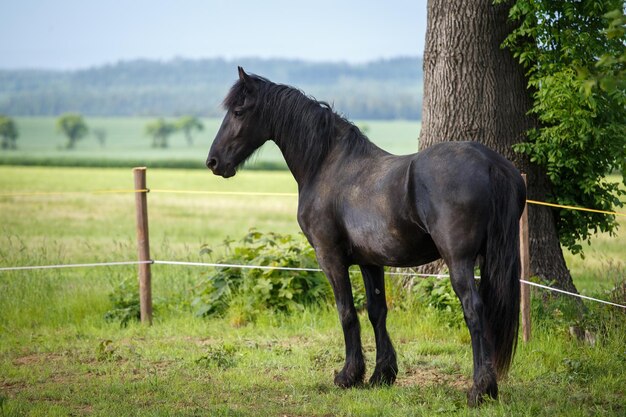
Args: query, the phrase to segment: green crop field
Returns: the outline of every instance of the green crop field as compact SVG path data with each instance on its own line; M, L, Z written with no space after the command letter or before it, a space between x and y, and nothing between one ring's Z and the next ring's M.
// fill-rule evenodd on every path
M156 149L151 147L152 139L145 134L145 126L155 118L114 118L88 117L84 119L91 130L102 129L108 133L103 147L92 133L78 142L75 150L64 149L66 139L55 130L55 119L50 117L20 117L15 118L20 134L17 141L18 149L14 151L0 151L0 164L20 164L98 166L126 166L139 165L196 168L202 168L211 143L221 123L220 119L203 119L204 131L195 133L193 145L189 146L183 134L179 132L171 136L168 149ZM417 140L421 124L414 121L355 121L357 125L363 128L372 140L387 151L398 154L417 152ZM266 144L252 160L249 166L285 166L280 152L272 142Z
M341 390L332 384L333 374L342 364L343 336L333 307L311 307L288 313L264 311L254 319L242 322L230 316L205 318L195 316L192 304L198 288L211 272L211 268L153 265L154 326L146 327L132 321L125 327L104 317L119 302L112 296L136 280L136 267L126 266L0 272L0 416L93 415L332 416L484 415L489 416L624 415L626 376L626 316L616 308L586 303L587 311L582 315L566 300L546 298L544 292L533 292L533 338L527 345L520 342L510 375L501 382L501 400L488 402L476 411L465 407L465 392L470 385L472 357L468 333L457 310L438 309L423 299L409 304L398 279L389 278L389 329L399 355L400 371L396 387ZM0 266L136 260L133 193L95 194L94 190L127 190L132 188L132 170L116 168L0 167ZM210 262L227 252L222 242L229 236L236 246L251 227L263 232L298 233L295 198L151 192L148 197L152 257L156 259ZM287 171L243 171L227 181L202 170L148 169L148 187L154 190L296 192L296 184ZM617 236L600 235L586 251L586 260L566 255L580 292L606 299L617 282L624 283L626 222L621 221L622 228ZM374 365L374 336L364 311L360 316L369 373ZM590 330L596 341L592 344L573 339L568 328L575 324ZM214 250L213 254L200 253L205 244Z

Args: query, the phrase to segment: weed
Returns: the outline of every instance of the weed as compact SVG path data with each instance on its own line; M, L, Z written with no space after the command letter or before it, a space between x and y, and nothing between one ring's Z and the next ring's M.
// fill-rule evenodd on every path
M98 361L116 361L122 358L121 357L118 352L117 346L113 342L112 340L107 339L99 342L96 351L96 357Z
M586 383L591 377L591 372L588 363L582 360L575 358L564 358L562 363L563 363L565 369L564 372L568 381L573 382Z
M214 346L208 346L206 354L196 359L194 363L207 367L216 367L223 370L235 367L237 364L237 349L234 345L226 344Z

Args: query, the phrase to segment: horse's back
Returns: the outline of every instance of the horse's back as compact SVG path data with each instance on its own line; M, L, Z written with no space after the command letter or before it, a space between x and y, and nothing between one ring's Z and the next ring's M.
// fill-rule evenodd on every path
M485 199L492 190L492 173L496 171L510 180L511 186L515 193L523 192L524 186L523 181L518 171L512 163L501 155L486 146L476 142L441 142L425 149L415 155L412 174L418 186L422 187L421 191L427 193L431 198L448 200L475 199Z
M411 191L415 197L416 212L441 250L445 245L462 251L464 246L471 251L477 250L485 240L490 217L494 215L493 198L503 198L510 202L511 216L518 216L521 212L525 198L525 188L522 178L513 164L505 158L482 144L474 142L444 142L432 146L416 154L413 165Z

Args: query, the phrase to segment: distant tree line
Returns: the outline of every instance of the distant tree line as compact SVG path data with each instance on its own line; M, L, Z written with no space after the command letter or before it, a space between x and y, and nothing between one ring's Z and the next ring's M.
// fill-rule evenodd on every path
M0 70L0 113L15 116L54 116L69 112L78 112L87 116L168 116L175 117L191 114L207 117L219 117L223 115L220 104L228 89L236 78L236 66L241 65L250 72L265 76L277 82L293 85L321 100L331 103L340 112L354 119L421 119L422 59L410 57L376 61L359 65L340 63L316 63L294 60L270 59L246 59L229 61L221 59L192 60L180 59L165 61L136 60L75 71L17 70Z
M193 146L193 133L205 130L202 122L197 116L185 115L174 121L167 121L162 117L147 124L145 128L145 134L153 139L152 147L159 148L167 148L169 137L176 132L182 132L189 146ZM105 147L107 132L104 128L99 127L90 129L81 114L75 113L64 113L56 119L56 131L67 139L64 149L70 150L75 148L77 143L91 132L101 146ZM16 150L19 133L17 124L13 118L0 114L0 149L7 150Z

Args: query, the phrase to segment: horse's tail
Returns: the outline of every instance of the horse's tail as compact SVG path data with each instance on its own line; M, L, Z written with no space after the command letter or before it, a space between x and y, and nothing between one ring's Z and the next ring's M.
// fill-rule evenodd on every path
M526 189L521 177L515 170L515 175L510 175L511 171L504 171L502 167L493 166L490 172L491 192L491 211L488 226L484 261L481 267L481 279L479 290L484 306L484 315L486 322L487 337L491 338L494 347L493 361L498 377L506 375L514 355L517 343L520 301L520 282L519 221L526 197Z

